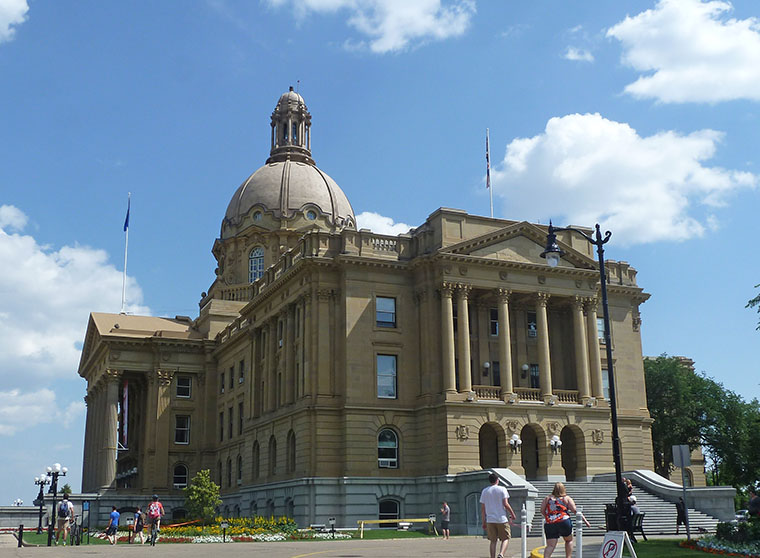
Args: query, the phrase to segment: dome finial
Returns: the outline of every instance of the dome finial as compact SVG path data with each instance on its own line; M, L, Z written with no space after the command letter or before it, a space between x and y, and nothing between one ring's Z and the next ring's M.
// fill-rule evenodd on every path
M281 96L271 116L271 147L270 156L266 163L283 161L289 158L294 161L314 164L310 149L310 136L311 116L301 96L290 86L288 91Z

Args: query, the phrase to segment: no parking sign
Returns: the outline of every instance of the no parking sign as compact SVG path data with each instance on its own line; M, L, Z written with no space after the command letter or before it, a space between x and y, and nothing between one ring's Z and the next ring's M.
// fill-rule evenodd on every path
M599 558L621 558L624 544L628 548L629 552L633 558L638 558L629 539L627 532L623 531L611 531L606 533L604 540L600 548Z

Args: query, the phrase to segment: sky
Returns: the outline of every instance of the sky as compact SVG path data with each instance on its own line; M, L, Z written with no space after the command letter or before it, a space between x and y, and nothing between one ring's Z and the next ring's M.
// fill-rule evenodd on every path
M613 232L605 257L631 263L651 299L641 306L643 354L686 355L702 371L748 399L759 397L757 312L744 305L759 292L760 268L750 248L757 245L760 165L760 5L755 0L546 0L537 2L454 0L136 0L131 2L0 0L0 446L0 505L35 499L34 476L57 461L70 469L65 481L80 489L86 384L76 373L89 312L120 312L127 196L131 191L127 311L141 314L197 316L199 296L214 281L213 243L233 192L269 155L269 118L280 95L294 85L312 113L312 152L318 166L336 180L352 203L360 227L396 235L422 223L438 207L460 208L472 214L489 215L489 192L485 186L485 132L490 129L494 216L557 225L600 225Z

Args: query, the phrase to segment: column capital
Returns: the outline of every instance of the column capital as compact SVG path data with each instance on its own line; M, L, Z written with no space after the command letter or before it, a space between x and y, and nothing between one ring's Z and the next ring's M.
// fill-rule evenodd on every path
M458 298L468 299L469 295L472 290L472 286L468 284L461 283L456 285L456 287Z
M103 374L103 378L105 382L118 381L122 375L123 371L116 369L106 369Z
M587 303L587 298L580 296L575 296L573 300L573 304L576 310L584 310Z
M543 292L537 292L535 296L536 296L536 300L537 304L543 307L547 307L548 301L551 296L549 293Z
M456 285L452 283L448 282L443 282L440 289L441 296L445 298L451 298L455 289L456 289Z
M497 297L499 301L500 302L504 303L508 303L511 297L512 293L511 289L506 289L500 288L498 289L497 290Z
M587 311L592 310L597 311L598 307L598 299L595 297L588 297L584 299L584 304L586 312Z
M173 370L159 369L156 372L156 376L158 381L161 386L166 386L170 385L173 379L175 373Z

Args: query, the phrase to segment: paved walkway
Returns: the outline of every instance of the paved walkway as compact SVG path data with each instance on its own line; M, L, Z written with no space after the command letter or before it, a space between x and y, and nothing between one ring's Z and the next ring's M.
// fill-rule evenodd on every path
M448 541L437 539L368 540L261 543L170 544L153 547L125 544L70 547L33 547L17 548L15 538L11 535L0 535L0 557L68 556L72 558L80 556L106 556L110 558L135 557L151 554L167 558L256 558L471 558L490 558L488 541L480 537L457 536ZM584 537L583 555L587 558L597 558L602 537ZM515 539L510 544L507 554L508 558L520 557L520 539ZM528 538L528 555L532 549L541 546L541 538ZM561 548L555 555L564 558L564 552Z

